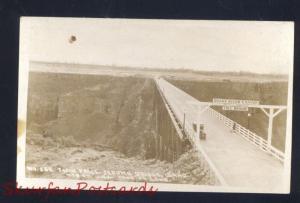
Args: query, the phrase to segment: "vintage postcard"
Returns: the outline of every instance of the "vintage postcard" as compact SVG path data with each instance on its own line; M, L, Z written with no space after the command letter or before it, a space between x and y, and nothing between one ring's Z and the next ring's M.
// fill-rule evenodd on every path
M20 47L19 70L17 179L19 188L37 188L87 190L123 190L146 191L289 193L290 187L292 128L292 111L294 22L240 21L187 20L106 19L22 17L20 21Z

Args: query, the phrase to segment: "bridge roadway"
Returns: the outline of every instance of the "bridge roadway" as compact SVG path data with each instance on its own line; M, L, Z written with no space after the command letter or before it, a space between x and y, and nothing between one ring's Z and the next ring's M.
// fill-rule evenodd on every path
M225 126L223 122L209 114L205 108L208 108L197 100L183 91L161 78L156 78L155 80L158 87L163 94L166 100L172 109L177 119L184 128L187 135L197 148L201 147L224 179L228 186L253 189L256 191L267 191L271 192L282 191L283 185L284 168L281 162L268 154L260 150L254 145L250 143L241 136L232 132L229 128ZM197 121L204 124L207 137L205 141L200 140L193 129L193 123L196 123Z

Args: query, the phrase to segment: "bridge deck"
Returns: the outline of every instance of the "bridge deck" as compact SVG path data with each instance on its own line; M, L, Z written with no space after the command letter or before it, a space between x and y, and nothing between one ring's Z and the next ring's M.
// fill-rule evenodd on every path
M237 134L232 133L222 122L205 111L205 106L201 106L199 101L199 106L195 105L197 100L169 83L162 79L155 79L158 86L163 93L167 101L171 107L178 120L183 124L183 120L185 120L184 124L186 132L196 147L202 147L208 156L225 180L228 186L254 188L258 191L262 190L275 191L280 191L283 186L283 175L284 169L282 163L268 154L260 150L255 146ZM207 135L207 139L203 141L196 137L193 129L193 125L197 120L204 124L205 124L205 131ZM198 112L202 110L204 110L200 117Z
M205 125L205 130L207 134L207 139L200 144L214 163L226 181L228 185L244 187L243 186L260 189L280 190L283 185L283 164L272 156L260 150L256 147L240 136L231 132L221 121L208 115L206 111L203 114L203 122Z

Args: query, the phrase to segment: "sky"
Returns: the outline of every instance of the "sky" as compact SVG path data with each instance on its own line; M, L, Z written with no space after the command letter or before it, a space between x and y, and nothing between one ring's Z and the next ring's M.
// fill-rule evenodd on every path
M28 48L26 51L30 60L37 61L86 64L151 68L161 68L176 69L180 68L209 71L245 71L259 73L275 73L287 74L293 65L293 23L289 22L239 21L181 20L153 20L131 19L108 19L74 18L37 18L27 17L21 19L21 35L24 39L21 43L26 43ZM76 41L72 43L68 41L72 35L76 36Z

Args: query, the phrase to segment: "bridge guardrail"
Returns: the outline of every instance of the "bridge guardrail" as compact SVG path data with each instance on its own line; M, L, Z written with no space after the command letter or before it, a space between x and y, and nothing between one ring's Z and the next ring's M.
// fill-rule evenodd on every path
M227 185L224 178L211 161L206 153L201 147L198 141L198 137L194 134L196 134L193 128L193 124L188 121L190 120L186 118L185 121L186 122L184 126L183 125L184 116L184 112L181 105L177 103L176 99L173 99L162 93L164 92L160 87L157 81L156 80L156 84L159 92L171 117L177 118L177 125L180 125L183 131L187 136L187 137L191 142L191 143L194 147L199 152L200 166L201 166L206 169L208 169L204 172L206 173L208 178L211 182L212 184L223 185ZM172 106L168 103L168 99L172 99ZM180 128L176 127L174 128L177 130ZM178 132L179 134L182 132ZM188 116L190 115L185 115ZM174 120L176 119L171 119Z
M255 145L260 149L270 154L282 162L284 162L285 156L285 154L279 150L272 146L268 146L268 144L266 140L242 126L236 122L228 118L215 110L211 108L208 108L208 112L212 115L216 117L220 120L224 122L225 126L229 127L227 128L232 128L234 123L236 123L236 132L251 143Z

